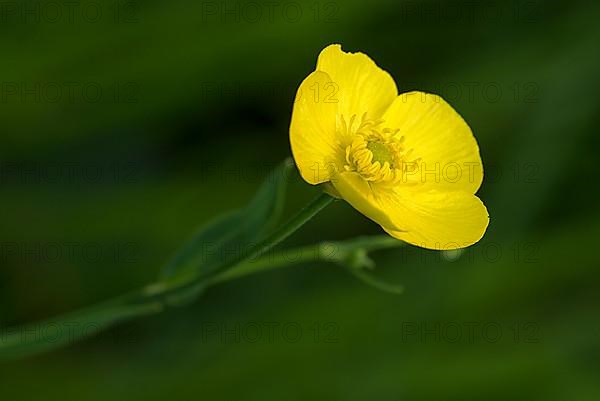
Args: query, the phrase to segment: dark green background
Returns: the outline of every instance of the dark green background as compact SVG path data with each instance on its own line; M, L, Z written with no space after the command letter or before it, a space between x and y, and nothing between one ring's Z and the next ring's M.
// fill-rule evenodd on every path
M484 239L452 262L436 253L408 247L376 254L379 277L406 285L406 295L395 296L372 290L332 265L315 263L247 278L213 289L193 305L122 325L84 342L56 352L0 365L0 392L2 400L163 400L167 399L338 400L596 400L600 398L600 346L598 249L598 115L600 7L592 1L354 1L226 2L83 2L78 6L36 1L7 3L0 8L0 213L0 330L83 306L152 282L165 262L199 224L224 211L244 204L268 170L290 154L287 132L296 85L314 68L318 52L329 43L341 43L345 50L366 52L394 76L401 91L418 89L442 94L469 122L480 144L486 175L480 194L490 211L491 223ZM303 244L379 232L379 228L343 203L334 204L287 243ZM314 195L316 189L293 179L286 213L291 213ZM58 243L62 253L59 258L35 257L51 248ZM84 254L86 245L102 252L101 258ZM266 334L274 323L273 340ZM255 342L256 325L263 329Z

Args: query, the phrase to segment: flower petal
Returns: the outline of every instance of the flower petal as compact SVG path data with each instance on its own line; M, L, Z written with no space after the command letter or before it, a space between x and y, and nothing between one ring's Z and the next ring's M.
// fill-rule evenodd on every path
M385 230L394 237L414 245L428 249L445 250L464 248L477 242L483 237L489 222L489 216L486 208L479 198L467 192L460 191L454 192L422 191L396 191L381 198L380 202L384 205L394 222L401 225L401 230L383 226Z
M390 217L388 207L381 203L380 199L366 180L364 180L357 172L343 172L335 176L331 182L340 196L361 213L382 226L391 227L399 229Z
M418 162L419 169L411 167L406 174L406 179L424 183L430 188L441 190L466 191L474 194L480 186L483 178L483 168L477 143L468 125L458 113L446 102L440 96L419 92L412 92L399 95L383 115L387 127L400 130L400 134L404 136L404 142L406 151L413 150L410 157L421 158Z
M291 119L290 132L290 143L295 162L304 180L313 185L329 181L338 167L343 161L343 150L339 146L336 136L336 121L337 103L329 102L317 95L314 88L321 88L331 85L332 80L325 72L315 71L304 80L298 89Z
M339 44L329 46L322 50L318 58L317 70L326 72L332 79L336 86L336 92L331 96L338 101L338 112L348 120L354 115L361 116L365 113L371 118L377 119L381 116L398 95L397 87L392 77L385 71L377 66L373 60L363 53L345 53Z

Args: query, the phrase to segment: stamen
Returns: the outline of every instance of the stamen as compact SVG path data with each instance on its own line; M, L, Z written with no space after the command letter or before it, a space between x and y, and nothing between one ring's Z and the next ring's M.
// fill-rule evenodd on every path
M348 123L343 115L340 115L338 129L345 143L345 158L347 163L344 167L346 171L357 171L366 181L396 184L401 180L406 183L406 164L411 162L414 166L419 159L409 160L413 150L404 151L404 136L399 134L400 129L382 126L386 123L383 119L369 119L366 112L358 120L356 115L352 115Z

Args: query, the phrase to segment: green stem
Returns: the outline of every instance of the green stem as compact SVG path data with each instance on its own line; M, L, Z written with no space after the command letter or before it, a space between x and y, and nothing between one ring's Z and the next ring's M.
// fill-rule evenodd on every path
M265 255L270 250L292 234L333 201L332 197L322 194L311 202L285 224L255 246L249 252L239 256L209 274L168 283L159 282L97 304L60 316L26 326L9 328L0 345L0 359L29 355L53 349L82 339L114 325L137 317L159 313L167 306L195 299L199 292L209 287L252 274L305 262L323 261L336 263L359 273L363 267L370 267L373 263L368 257L368 252L376 250L401 246L403 243L387 236L365 237L339 242L326 242ZM52 327L69 327L69 335L56 339L47 337L52 335ZM357 276L367 283L386 289L373 278Z
M337 242L329 242L329 241L303 247L289 249L270 255L270 254L254 260L248 260L235 266L231 269L218 274L211 278L208 285L212 286L257 273L298 264L310 262L332 262L347 265L352 262L353 251L361 250L367 253L374 251L385 249L396 248L404 245L404 243L386 235L381 236L361 237L355 239Z
M222 266L218 270L210 272L210 276L203 275L171 283L159 282L100 303L60 316L30 325L8 329L9 336L4 336L0 342L0 359L4 358L21 356L44 351L84 338L100 330L111 326L119 322L141 316L161 312L165 306L192 299L210 283L210 278L215 275L222 274L244 261L259 257L287 238L335 199L323 193L311 202L285 224L258 244L248 253L241 255ZM39 333L41 327L61 325L72 327L74 322L79 326L79 330L75 329L68 337L64 336L58 340L51 341ZM23 333L36 333L24 338ZM94 329L89 331L89 324Z
M167 304L164 291L152 291L150 286L70 313L30 325L5 329L5 335L0 342L0 360L13 357L20 357L50 350L90 336L115 324L138 317L160 313ZM246 259L241 263L212 277L203 283L203 288L210 287L242 277L295 264L320 261L337 263L354 270L353 264L356 260L356 254L403 246L404 243L387 236L375 236L373 237L364 237L338 242L328 242L292 249L271 255L265 255L252 260ZM57 327L65 329L69 327L69 335L56 338L47 338L39 334L46 332L51 337ZM179 287L178 292L184 292L183 287ZM282 238L280 233L276 238ZM49 330L42 330L45 326ZM382 287L377 282L376 286Z

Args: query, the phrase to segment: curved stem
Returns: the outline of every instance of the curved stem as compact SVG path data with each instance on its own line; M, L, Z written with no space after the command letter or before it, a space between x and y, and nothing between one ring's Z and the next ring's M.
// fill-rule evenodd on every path
M245 261L237 265L233 268L216 275L209 280L208 286L212 286L257 273L309 262L331 262L343 264L347 264L351 262L349 259L353 252L359 249L369 252L385 249L401 247L406 244L386 235L378 235L380 236L360 237L355 239L337 242L330 242L328 241L317 244L285 250L272 255L269 254L259 258Z
M163 310L165 306L191 299L200 291L210 285L210 278L216 275L225 273L230 269L247 260L259 257L288 237L333 201L335 199L323 193L311 202L285 224L259 243L248 253L235 258L208 275L199 276L176 282L169 283L159 282L91 306L60 316L32 324L8 329L9 336L4 336L0 344L0 359L26 355L44 351L79 340L122 321L145 315L157 313ZM24 337L23 333L32 332L37 333L40 327L62 325L71 328L75 322L77 328L66 337L62 337L57 341L51 341L43 335Z

